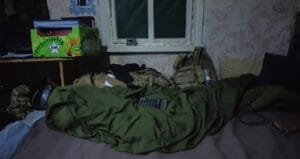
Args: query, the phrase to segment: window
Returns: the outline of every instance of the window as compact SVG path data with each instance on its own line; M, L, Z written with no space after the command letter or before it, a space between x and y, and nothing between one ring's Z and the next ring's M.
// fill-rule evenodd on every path
M202 21L202 0L108 0L108 1L100 3L101 15L101 38L104 45L107 44L109 52L162 52L191 51L196 46L200 45Z
M185 38L186 36L186 12L187 0L154 0L154 38ZM189 28L190 24L188 24Z
M117 37L118 39L137 38L148 38L148 19L147 4L147 0L114 0L114 10L115 14L114 19L115 17L114 25L116 25Z
M86 0L77 0L77 5L80 6L85 6L86 4Z
M70 6L69 4L70 13L75 15L78 16L87 14L90 15L95 15L96 13L96 5L94 3L95 0L70 0Z

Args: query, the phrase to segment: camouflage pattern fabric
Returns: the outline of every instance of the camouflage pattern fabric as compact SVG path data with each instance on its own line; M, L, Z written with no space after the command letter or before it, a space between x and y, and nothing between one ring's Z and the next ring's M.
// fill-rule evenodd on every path
M148 68L147 68L143 70L133 71L135 72L130 72L130 74L134 79L135 80L131 83L134 85L142 87L150 86L150 87L155 85L158 86L164 87L175 88L176 87L173 82L169 80L160 73L152 69Z
M117 86L126 87L126 84L123 82L117 79L112 75L110 74L100 73L98 74L88 74L81 76L81 77L74 80L73 85L92 85L99 88L108 87L112 87Z
M29 87L25 85L20 85L14 89L13 90L11 94L11 102L9 106L7 107L6 111L11 114L12 114L18 119L24 119L27 115L29 113L34 110L33 109L30 101L31 97L31 91Z
M112 74L108 74L100 73L101 74L96 74L92 77L93 81L95 87L101 88L106 87L113 87L118 86L125 87L126 89L126 84L123 82L115 78Z
M77 78L73 81L73 85L93 85L92 80L92 75L91 74L87 74L80 77L81 78Z

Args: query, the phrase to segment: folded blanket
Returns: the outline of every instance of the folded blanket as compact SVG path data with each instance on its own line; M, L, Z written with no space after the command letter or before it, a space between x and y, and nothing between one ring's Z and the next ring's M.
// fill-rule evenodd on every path
M22 142L24 138L28 133L31 129L35 122L39 119L45 116L45 112L43 111L33 111L27 115L25 119L18 121L17 121L6 126L4 129L0 131L0 159L8 159L12 158L13 155L19 146Z

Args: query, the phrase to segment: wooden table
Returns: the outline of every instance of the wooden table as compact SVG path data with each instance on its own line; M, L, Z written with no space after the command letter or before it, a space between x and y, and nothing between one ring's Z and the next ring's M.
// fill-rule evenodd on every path
M17 58L19 59L13 58L9 59L3 58L4 59L0 59L0 64L3 63L34 63L49 62L53 62L58 64L59 72L60 82L61 86L64 86L65 84L64 67L64 62L69 61L73 61L77 59L78 58Z
M73 84L74 79L79 77L88 73L92 73L105 71L108 67L110 63L108 54L102 51L101 54L92 56L73 57L63 58L0 58L0 94L1 96L0 105L8 105L10 102L10 98L11 91L19 85L24 84L30 87L33 91L42 88L45 83L48 77L53 82L58 85L64 86Z

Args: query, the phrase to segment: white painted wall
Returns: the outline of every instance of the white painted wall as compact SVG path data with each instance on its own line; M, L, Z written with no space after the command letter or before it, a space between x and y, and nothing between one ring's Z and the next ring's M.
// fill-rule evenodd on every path
M204 34L204 42L208 52L211 55L214 62L219 73L224 69L228 69L238 73L247 73L245 72L259 73L259 67L255 66L258 60L261 60L266 52L284 55L286 55L293 29L294 22L297 9L297 0L228 0L224 1L214 0L206 0ZM245 70L239 70L241 66L230 61L232 59L241 61L246 59L251 61L249 67L255 67L253 68L242 68Z
M224 1L216 0L205 0L205 7L204 32L203 36L204 44L213 60L217 70L221 72L225 65L234 71L235 69L237 74L246 72L259 73L259 67L255 66L263 57L264 53L269 52L284 55L287 53L290 38L292 34L296 11L300 11L300 0L228 0ZM140 64L146 64L146 66L154 68L169 76L173 73L172 66L177 54L161 54L135 55L112 55L110 58L112 63L117 63L122 64L134 62ZM71 16L69 12L69 0L48 0L48 4L51 17L54 19L66 16ZM235 63L231 62L231 59L243 61L243 60L252 61L249 65L250 69L244 68L243 70L239 70L241 67ZM100 19L99 13L99 0L94 3L98 6L98 10L96 15L96 19ZM100 26L100 21L97 21L98 26ZM224 59L229 59L224 62Z

